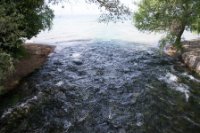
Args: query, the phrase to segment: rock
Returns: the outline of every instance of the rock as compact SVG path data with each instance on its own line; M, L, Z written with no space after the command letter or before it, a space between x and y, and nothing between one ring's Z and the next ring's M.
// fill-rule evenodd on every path
M44 56L49 54L53 51L54 47L55 46L45 45L39 44L41 45L37 44L34 44L28 43L25 45L24 45L26 49L28 49L29 52L33 54L38 55Z
M185 42L184 46L184 50L182 55L182 59L185 64L191 69L198 73L199 75L200 73L200 42L198 41L193 41L191 42Z
M64 64L60 61L56 61L52 64L59 65L59 66L62 65Z
M72 62L77 65L82 65L84 63L80 60L73 60Z
M171 46L166 46L165 50L164 48L164 53L170 56L175 57L176 57L180 54L177 50L177 49L170 45Z
M182 53L178 52L176 49L171 46L166 47L165 51L164 51L167 55L175 57L179 57L179 54L181 58L185 65L191 69L192 70L193 70L200 75L200 41L198 40L193 40L191 41L186 41L182 42L183 44L183 49Z

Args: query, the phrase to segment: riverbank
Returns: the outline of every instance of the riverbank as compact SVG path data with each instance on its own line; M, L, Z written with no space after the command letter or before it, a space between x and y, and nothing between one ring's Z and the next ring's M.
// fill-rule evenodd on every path
M184 41L183 44L183 49L182 53L177 53L176 50L171 47L167 48L167 49L165 53L171 56L177 56L177 55L181 57L182 62L190 69L193 71L195 71L199 76L200 74L200 40L193 40L189 41Z
M185 64L191 69L198 73L200 76L200 40L194 40L192 41L185 41L184 44L184 49L182 55L182 59Z
M4 84L5 92L7 92L14 89L20 82L21 80L29 75L37 69L41 67L47 59L49 54L53 52L55 47L53 46L41 44L36 44L28 43L24 45L25 49L27 52L27 56L14 63L15 69L14 73L9 76Z

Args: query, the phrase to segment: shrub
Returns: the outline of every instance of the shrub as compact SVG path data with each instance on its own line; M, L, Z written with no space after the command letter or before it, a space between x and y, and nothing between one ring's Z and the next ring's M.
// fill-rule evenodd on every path
M10 72L11 74L14 70L13 62L13 58L8 54L4 52L0 51L0 94L2 94L4 89L3 88L3 81L4 81Z

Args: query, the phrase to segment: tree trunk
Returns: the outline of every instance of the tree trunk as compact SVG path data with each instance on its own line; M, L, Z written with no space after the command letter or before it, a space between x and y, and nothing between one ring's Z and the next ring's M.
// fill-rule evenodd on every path
M179 31L176 35L176 38L174 46L178 49L182 50L180 49L182 49L181 40L182 35L185 29L185 25L182 25Z

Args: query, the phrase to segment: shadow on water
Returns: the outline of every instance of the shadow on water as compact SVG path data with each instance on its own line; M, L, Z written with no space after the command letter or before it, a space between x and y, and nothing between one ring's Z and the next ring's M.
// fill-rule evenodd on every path
M18 88L16 92L1 100L0 132L3 133L63 133L69 132L74 133L131 133L198 133L200 130L200 78L188 72L178 60L163 56L158 53L158 49L128 42L116 41L86 41L78 41L66 42L66 44L57 48L56 52L52 55L44 66L25 80Z

